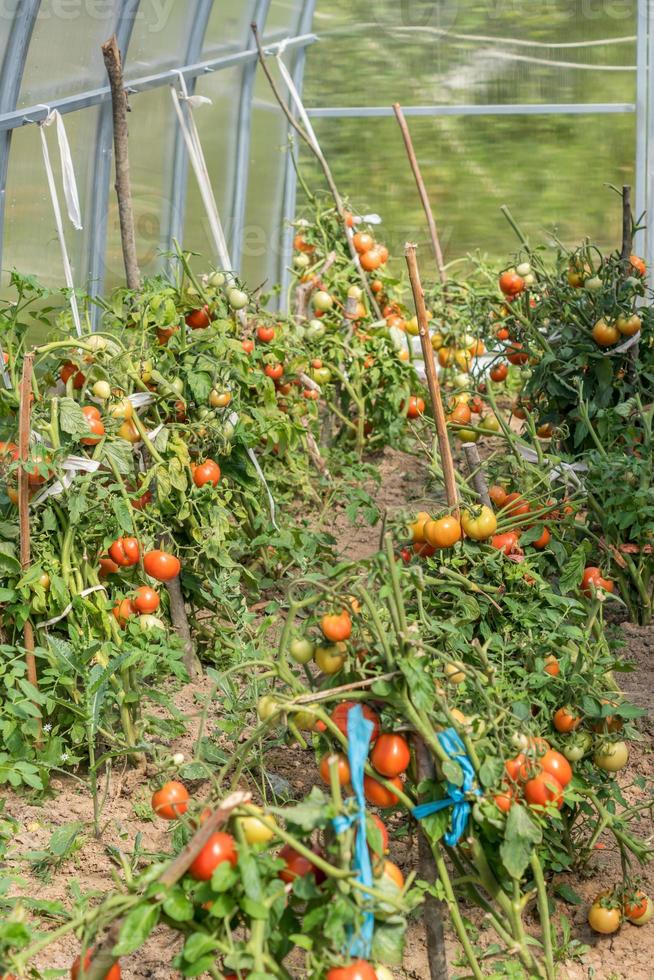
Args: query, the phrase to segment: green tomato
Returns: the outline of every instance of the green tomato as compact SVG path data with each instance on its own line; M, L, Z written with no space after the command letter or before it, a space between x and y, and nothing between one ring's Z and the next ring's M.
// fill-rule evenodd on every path
M593 276L585 280L584 285L584 289L591 292L597 292L601 290L603 286L602 280L597 276Z
M138 625L141 632L146 633L155 630L165 630L166 628L165 624L159 617L149 614L143 614L138 617Z
M328 368L317 368L312 371L314 380L319 384L322 385L326 384L330 382L332 377L331 372Z
M277 701L270 695L266 695L259 699L257 706L257 712L260 720L265 721L272 718L280 713L281 709Z
M234 288L230 288L227 292L227 297L230 307L235 310L240 310L244 308L248 305L249 299L248 295L244 291Z
M307 339L314 340L322 339L326 332L326 327L318 320L311 320L305 331Z
M111 385L106 381L100 380L95 382L92 388L93 394L98 398L102 400L107 400L111 395Z
M323 290L318 290L313 297L313 303L314 309L322 312L326 312L332 308L334 302L330 294Z
M294 256L293 261L294 266L299 269L304 269L308 268L310 264L310 260L309 256L303 253L299 253Z
M493 413L483 417L479 423L479 427L485 431L493 433L500 431L501 426L497 418Z
M301 637L297 637L291 641L289 648L289 653L292 659L297 663L302 664L306 664L313 659L315 648L313 643L306 638Z
M595 752L593 756L593 760L596 766L606 772L618 772L626 766L629 758L629 750L627 744L623 741L616 742L606 742L599 747Z
M585 756L592 746L592 736L587 732L580 732L574 734L561 750L563 755L571 762L575 762L579 761Z
M181 395L184 391L184 383L182 379L177 377L170 380L170 386L176 393Z
M92 334L85 338L85 343L96 351L102 351L106 349L107 345L107 338L97 334Z
M215 270L208 278L208 282L213 288L218 288L224 285L225 281L225 275L221 272Z

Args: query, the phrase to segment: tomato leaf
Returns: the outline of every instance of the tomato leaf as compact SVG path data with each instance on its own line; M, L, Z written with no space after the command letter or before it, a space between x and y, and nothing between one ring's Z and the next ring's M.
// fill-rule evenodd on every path
M213 891L218 893L225 892L231 889L238 879L238 875L231 865L228 861L224 861L214 870L211 881L211 887Z
M238 867L243 885L244 890L249 899L256 901L260 901L262 897L262 888L256 860L251 854L247 853L241 852L239 856Z
M196 932L187 938L182 951L182 955L187 962L192 963L204 956L215 951L219 948L219 944L210 936L205 933Z
M500 855L505 868L512 877L519 879L522 875L529 863L533 847L542 840L542 832L523 806L513 806L509 811L506 822L504 841L500 846Z
M167 916L175 921L183 922L192 920L194 916L194 908L193 904L180 888L176 888L170 892L163 904L163 911Z
M59 402L59 426L62 431L74 436L88 435L89 431L89 426L80 406L74 399L67 397L62 397Z
M383 923L376 922L375 927L371 959L394 966L402 964L402 958L406 928L406 923L397 924Z
M557 895L569 904L576 905L585 905L585 900L569 885L564 883L556 884L554 889Z
M319 787L314 786L305 800L298 804L283 809L273 810L283 816L287 822L291 823L305 831L309 832L325 824L329 817L329 800Z
M559 580L559 587L562 593L566 593L574 589L578 589L580 585L587 558L587 549L583 544L576 548L563 568Z
M433 680L425 669L422 661L403 659L399 664L401 670L407 681L408 687L411 693L411 699L417 708L428 712L432 710L434 697Z
M269 916L269 909L264 903L253 900L244 895L239 902L240 907L245 913L247 915L254 919L261 920L266 920Z
M487 756L484 760L479 771L479 778L483 786L486 787L498 784L502 777L504 770L504 764L502 760L493 756Z
M127 955L140 947L147 939L159 921L160 909L157 905L143 905L135 908L126 916L121 929L118 942L113 948L112 952L117 957Z

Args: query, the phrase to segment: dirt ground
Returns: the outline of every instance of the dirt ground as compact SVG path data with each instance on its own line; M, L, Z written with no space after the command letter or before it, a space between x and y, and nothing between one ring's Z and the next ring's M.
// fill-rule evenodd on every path
M168 827L147 818L149 795L142 772L132 770L113 776L103 814L102 840L92 837L92 804L87 787L71 778L53 780L51 797L40 804L29 803L11 791L4 791L5 813L20 824L9 849L9 869L22 877L18 891L26 896L72 905L72 888L96 898L112 890L116 868L108 849L111 845L130 855L137 835L141 835L140 847L145 855L169 851ZM586 907L557 903L557 910L571 919L573 936L591 948L580 962L565 962L560 977L574 980L654 980L654 922L642 929L626 924L616 935L603 938L592 934L586 924ZM651 712L641 725L644 739L633 751L624 789L630 799L643 798L643 791L632 784L640 776L653 776L652 736L654 721L654 628L640 628L625 623L626 657L637 664L635 672L621 675L623 685L634 701ZM391 516L403 508L427 509L434 496L427 491L427 467L415 457L388 450L378 459L382 482L376 494L378 505ZM146 978L161 980L179 975L168 965L176 948L167 929L158 929L140 951L121 960L123 980ZM26 852L44 850L57 826L77 819L85 825L80 849L49 875L39 877L24 856ZM285 750L268 755L268 770L288 781L298 794L309 790L316 767L311 752ZM609 848L597 850L594 875L584 879L564 877L586 901L620 878L620 856ZM337 513L332 526L342 554L354 559L373 554L377 547L377 535L366 527L352 529L343 513ZM419 919L410 924L403 969L394 969L396 980L426 980L428 973L423 927ZM69 935L46 949L36 964L42 970L67 970L78 951L78 939ZM198 713L198 700L211 689L207 682L183 687L175 696L176 706L191 719ZM416 865L415 840L394 846L391 856L405 871ZM452 934L448 930L447 947L452 979L468 976ZM196 730L192 719L187 733L172 744L170 750L189 753ZM654 866L643 870L643 885L654 895ZM648 819L635 832L650 839L654 831ZM45 920L43 928L56 928L57 922ZM481 929L480 944L490 941ZM481 926L473 911L470 917Z

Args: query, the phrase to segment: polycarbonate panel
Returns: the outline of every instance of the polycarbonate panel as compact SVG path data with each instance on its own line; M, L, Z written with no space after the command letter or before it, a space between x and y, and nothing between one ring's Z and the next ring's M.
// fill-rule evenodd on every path
M295 33L296 24L300 11L304 4L304 0L272 0L269 11L266 24L266 34L275 33L281 31L287 31L290 35Z
M544 241L551 230L568 245L576 244L587 235L605 249L618 248L621 237L621 207L619 197L604 185L634 183L635 116L631 115L448 117L409 119L409 126L438 227L447 263L479 250L493 261L503 260L517 245L516 236L498 209L505 203L534 244ZM316 120L315 130L341 193L351 197L352 204L363 212L374 211L383 216L379 236L388 245L400 271L404 242L417 240L429 275L433 268L425 221L398 127L394 118ZM324 188L324 180L306 151L302 151L302 169L311 189Z
M40 137L36 124L18 129L13 135L8 173L5 216L3 270L15 269L35 275L47 285L59 287L64 286L64 273L52 206L45 173ZM93 147L98 109L93 108L67 115L65 121L78 188L84 230L76 231L68 218L62 188L58 145L54 126L46 130L50 157L59 194L65 233L75 284L83 287L87 243L85 221L92 177ZM6 273L3 278L4 287L8 279Z
M635 98L636 39L636 0L601 3L550 0L545 4L482 3L477 0L411 0L402 3L397 0L334 0L317 4L314 26L322 41L309 52L305 89L307 105L391 105L395 100L410 105L546 102L630 102Z
M152 74L170 67L177 67L184 62L186 42L195 8L195 3L166 0L141 0L134 23L125 70L127 77Z
M173 124L174 111L168 85L138 95L132 112L128 119L131 134L129 150L137 253L141 272L145 277L159 270L163 262L160 251L162 216L168 209L176 207L169 197L170 177L170 148L169 129ZM107 289L124 281L124 267L122 257L116 195L112 185L109 198L107 246L105 272Z
M196 94L211 98L212 104L194 108L194 114L221 220L228 240L231 228L231 207L233 180L233 154L235 129L238 116L239 95L241 79L241 68L234 68L202 76L198 80ZM214 254L205 211L192 167L189 166L185 227L184 247L201 253L208 262L217 260Z
M252 21L256 0L215 0L205 36L204 56L206 57L222 49L241 50L246 46L250 24Z
M22 84L18 103L19 107L41 103L104 84L106 77L100 46L114 32L116 4L98 0L92 4L73 0L42 0L27 54Z

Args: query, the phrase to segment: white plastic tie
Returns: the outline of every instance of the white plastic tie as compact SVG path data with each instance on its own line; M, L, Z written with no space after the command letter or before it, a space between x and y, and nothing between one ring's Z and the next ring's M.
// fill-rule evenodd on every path
M73 167L64 125L59 113L50 111L49 106L44 106L48 113L45 119L38 124L42 147L44 164L62 257L64 272L74 324L78 336L82 336L82 329L69 256L66 244L61 210L45 132L45 128L58 116L57 126L65 195L69 208L69 215L73 224L78 230L82 228L79 216L79 204ZM71 203L73 207L73 214L71 214Z
M275 502L263 472L254 452L250 447L245 449L254 467L258 477L265 489L268 499L272 526L279 532L279 528L276 522L276 511Z
M211 100L198 96L189 96L184 75L179 69L174 71L178 77L181 94L177 90L175 86L171 84L171 95L187 150L195 175L208 219L216 257L222 269L231 269L231 261L213 190L193 113L193 107L211 102ZM186 111L182 108L181 101L186 103Z
M73 607L73 602L69 603L61 614L46 621L42 621L35 624L36 627L42 629L54 625L63 619L69 614ZM88 595L98 591L107 591L104 585L98 584L82 590L76 597L85 597Z
M638 332L617 346L603 352L604 357L608 357L623 353L639 342L641 334L639 330Z

